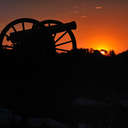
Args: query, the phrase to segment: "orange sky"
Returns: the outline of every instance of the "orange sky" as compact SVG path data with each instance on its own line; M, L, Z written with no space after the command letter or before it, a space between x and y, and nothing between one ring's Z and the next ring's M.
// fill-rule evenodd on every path
M34 18L40 20L52 19L59 20L63 22L69 22L73 20L77 22L78 27L76 31L74 31L77 41L78 48L88 48L114 50L118 53L128 49L128 41L127 37L128 33L128 17L127 10L128 12L127 4L128 6L128 1L124 0L110 0L112 1L104 0L67 0L63 1L57 0L51 1L53 0L45 0L43 1L39 0L33 1L35 0L29 0L27 1L23 0L21 1L11 0L11 2L8 0L3 0L5 1L0 1L0 8L2 13L0 15L0 31L11 21L15 19L23 17Z

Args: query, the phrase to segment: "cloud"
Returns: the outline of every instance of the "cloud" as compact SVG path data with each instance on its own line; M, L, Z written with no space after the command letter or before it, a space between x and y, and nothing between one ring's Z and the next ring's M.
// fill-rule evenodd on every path
M79 10L74 10L73 12L74 14L78 14L79 12Z
M77 9L81 8L77 5L73 6L73 9Z
M82 16L80 17L84 19L88 17L86 15L82 15Z
M96 6L96 9L99 10L103 9L105 7L101 6Z
M74 5L73 8L73 13L76 14L80 13L80 7L78 5Z

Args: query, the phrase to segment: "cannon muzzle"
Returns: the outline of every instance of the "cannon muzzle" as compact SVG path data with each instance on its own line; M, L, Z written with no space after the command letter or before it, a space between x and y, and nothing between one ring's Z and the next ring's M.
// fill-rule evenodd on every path
M48 30L49 32L53 34L54 33L58 33L63 32L67 30L74 30L78 27L77 26L75 21L74 21L64 24L53 26L49 27Z

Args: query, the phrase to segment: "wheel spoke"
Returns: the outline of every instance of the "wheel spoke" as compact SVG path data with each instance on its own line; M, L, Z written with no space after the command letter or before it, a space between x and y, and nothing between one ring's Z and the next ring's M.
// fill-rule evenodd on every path
M67 31L59 37L55 42L56 43L67 34Z
M6 34L5 33L6 40L9 41L9 36Z
M10 38L9 37L6 33L5 36L6 38Z
M49 22L48 27L51 27L50 23Z
M12 29L15 31L13 32L17 32L14 26L12 26Z
M23 21L22 24L23 31L25 31L25 25Z
M58 48L55 49L61 51L65 52L69 52L69 50L62 49Z
M61 43L56 45L56 47L59 46L70 43L73 41L66 41L68 42Z
M32 29L36 29L38 26L37 25L33 23L32 28Z

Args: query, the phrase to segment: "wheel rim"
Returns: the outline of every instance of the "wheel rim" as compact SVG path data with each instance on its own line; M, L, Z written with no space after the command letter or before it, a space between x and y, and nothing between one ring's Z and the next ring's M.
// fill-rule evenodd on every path
M55 45L56 53L66 53L77 48L76 44L76 40L72 31L66 28L65 27L65 31L64 32L52 34L52 36L54 40ZM46 20L41 22L40 23L40 24L46 26L44 27L49 27L57 25L62 25L63 23L59 21L53 20Z
M18 19L13 21L6 26L2 31L0 35L0 46L1 50L10 50L14 49L15 46L13 45L17 45L13 43L9 40L8 39L10 35L10 33L14 32L23 31L30 29L32 29L34 25L38 25L39 23L37 20L28 18L20 18L22 19Z

